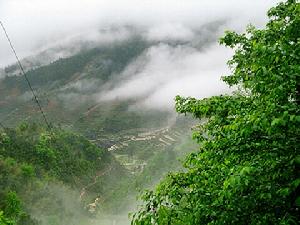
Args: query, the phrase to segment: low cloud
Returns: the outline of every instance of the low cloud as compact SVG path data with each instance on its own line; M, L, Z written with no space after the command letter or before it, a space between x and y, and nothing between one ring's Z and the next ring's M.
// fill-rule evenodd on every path
M167 44L159 44L150 48L135 61L129 65L121 75L118 80L114 80L115 88L101 92L98 96L98 101L108 101L118 99L125 99L123 100L134 99L138 101L136 108L151 108L172 110L174 106L174 97L178 94L188 96L193 96L199 98L207 97L230 91L221 80L220 76L227 72L229 72L227 68L226 63L232 53L231 51L216 45L213 45L202 51L200 51L187 45L171 46Z
M260 1L234 0L223 1L193 0L188 1L172 0L128 0L120 1L88 0L84 1L76 0L11 0L9 1L0 1L0 19L4 22L17 50L21 57L57 46L63 46L61 52L68 55L66 48L73 49L72 53L76 53L81 48L73 48L81 43L92 43L92 45L105 45L129 39L137 34L150 43L151 47L146 50L120 74L101 86L101 91L88 81L81 81L73 84L67 88L73 88L73 92L59 96L66 101L78 102L80 100L85 101L89 98L98 102L118 99L135 100L136 104L132 108L146 109L151 108L169 110L173 110L174 104L174 96L178 95L191 96L202 98L230 91L220 79L222 75L229 74L226 62L233 53L229 50L218 46L216 40L226 29L235 29L241 32L249 22L260 27L266 22L266 10L276 4L277 0ZM3 35L0 35L0 67L14 61L13 57ZM80 91L86 92L80 96ZM91 94L90 88L95 92ZM51 61L54 57L48 57Z
M163 40L174 40L189 41L193 39L194 38L194 34L191 30L179 23L165 23L160 25L152 27L147 31L146 36L148 40L160 41Z

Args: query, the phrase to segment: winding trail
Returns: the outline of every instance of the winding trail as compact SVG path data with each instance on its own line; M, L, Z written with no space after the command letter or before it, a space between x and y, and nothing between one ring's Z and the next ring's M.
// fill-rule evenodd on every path
M85 186L81 189L80 196L80 200L82 200L82 199L86 193L87 190L98 182L99 182L98 179L99 177L103 176L108 173L112 170L112 165L110 165L110 167L106 170L101 173L97 174L94 178L93 182Z

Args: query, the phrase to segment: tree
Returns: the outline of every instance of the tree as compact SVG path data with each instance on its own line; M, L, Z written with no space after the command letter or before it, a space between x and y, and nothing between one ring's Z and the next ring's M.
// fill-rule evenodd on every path
M193 135L200 146L199 151L188 156L184 164L185 170L177 173L171 173L158 185L154 191L147 191L142 197L144 203L133 217L132 224L170 224L174 225L179 224L185 225L192 224L296 224L300 221L299 212L300 157L299 152L300 128L300 68L299 64L300 52L299 41L300 19L300 7L296 0L289 0L279 4L268 11L269 21L264 29L259 29L249 26L245 34L238 34L234 32L226 32L224 37L220 39L220 43L234 49L236 53L228 63L233 73L222 78L228 85L238 87L238 91L230 95L215 96L207 99L198 100L193 98L176 97L176 110L180 113L190 113L197 118L201 119L206 118L205 123L198 126Z

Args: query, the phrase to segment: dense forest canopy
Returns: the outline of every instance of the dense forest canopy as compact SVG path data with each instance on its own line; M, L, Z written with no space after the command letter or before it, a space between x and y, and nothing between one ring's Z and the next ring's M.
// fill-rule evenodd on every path
M240 34L233 32L226 32L225 36L220 39L220 43L235 50L235 54L228 63L233 73L222 78L228 85L237 87L238 91L231 95L222 95L200 100L176 96L176 110L180 113L189 113L200 119L206 118L207 122L198 126L194 133L194 138L199 144L199 151L189 155L184 164L185 170L177 173L171 173L158 185L154 191L147 191L142 197L144 203L133 217L132 224L140 225L145 224L180 224L184 225L193 224L299 224L300 219L299 215L300 199L299 194L300 176L300 156L299 151L300 129L300 68L299 64L300 60L299 32L300 28L300 7L298 2L294 0L289 0L279 4L268 11L269 21L264 29L259 29L249 26L246 33Z
M116 163L111 155L106 151L92 144L85 138L76 134L58 129L54 129L50 132L39 125L24 123L14 129L6 129L0 132L0 212L0 224L19 224L26 225L41 224L41 221L36 220L31 214L32 210L36 210L46 220L53 221L45 224L57 224L64 223L81 224L87 217L84 206L94 195L103 196L107 191L104 184L108 182L105 176L104 172L109 170L111 175L118 179L126 174L122 167ZM73 199L73 203L78 205L77 209L78 216L72 216L72 210L68 210L63 203L63 199L61 195L69 195ZM78 201L80 194L84 191L90 195L87 199L82 197L80 202ZM96 174L103 176L94 184ZM113 180L107 186L113 186ZM71 187L74 191L68 191ZM81 217L82 221L76 221ZM90 183L95 185L89 187Z

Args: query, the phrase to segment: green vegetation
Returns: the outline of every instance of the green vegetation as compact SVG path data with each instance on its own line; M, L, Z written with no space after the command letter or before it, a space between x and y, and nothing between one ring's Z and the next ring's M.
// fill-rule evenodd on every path
M5 217L4 216L2 211L0 211L0 224L3 225L13 225L14 223L10 220Z
M139 193L147 188L153 187L154 184L158 183L160 179L170 171L177 170L180 166L180 159L196 149L196 145L190 140L190 137L186 137L180 141L178 145L173 146L169 146L165 148L161 148L161 151L155 151L156 149L153 145L151 155L145 162L147 163L143 166L138 168L140 172L137 173L122 180L117 186L113 187L114 190L108 198L110 201L105 206L105 211L118 215L118 212L128 212L133 210L133 208L136 204L136 197ZM128 203L133 204L128 206ZM152 149L147 149L150 151ZM143 146L139 146L142 148Z
M44 174L46 173L63 181L72 184L76 183L76 178L80 178L81 175L85 175L94 174L95 171L103 169L104 164L100 163L101 159L108 161L108 155L102 150L91 144L87 140L80 136L63 131L57 131L54 133L50 133L46 131L43 131L36 125L21 124L17 129L9 129L2 133L0 147L0 154L4 157L9 157L15 159L16 161L35 165L38 170L38 173ZM34 173L28 166L23 169L28 174Z
M137 162L132 162L132 169L128 170L121 166L125 161L115 159L114 155L118 157L118 153L110 153L92 144L82 136L56 128L50 132L36 124L24 123L13 129L8 128L0 132L0 211L4 211L1 219L18 225L27 225L41 224L45 225L60 224L71 224L78 225L91 223L91 218L96 218L102 221L109 214L112 218L116 215L127 217L127 212L133 210L136 195L141 191L157 182L163 174L165 174L171 169L175 170L179 166L178 159L185 153L179 150L178 142L187 152L195 149L194 145L183 137L169 145L163 146L158 139L164 136L158 132L149 136L157 136L155 140L149 141L134 141L123 149L118 150L123 156L127 155L130 164L131 158L136 158ZM94 202L96 198L100 199L95 212L91 211L88 205ZM142 154L148 154L150 158L144 158L137 153L139 148L143 149ZM137 152L129 153L131 148L135 148ZM144 147L150 145L149 149ZM158 163L162 166L157 167Z
M269 10L268 15L270 19L265 29L258 30L249 25L246 34L238 34L234 32L227 32L220 42L234 49L235 53L229 64L232 69L232 75L223 78L228 85L239 87L233 95L223 95L201 100L190 98L176 97L176 108L179 113L190 113L197 118L206 118L207 122L198 126L193 138L199 143L199 151L189 155L184 163L185 171L171 173L158 185L154 191L147 191L142 197L144 203L133 217L132 224L140 225L153 224L191 225L198 224L299 224L300 219L299 214L300 157L299 152L300 128L300 82L299 78L300 70L299 64L300 54L299 38L300 22L300 5L293 0L289 0Z
M26 124L22 124L17 129L8 129L0 133L0 200L1 220L5 221L9 225L13 221L17 224L40 224L40 222L34 220L47 220L42 223L48 224L48 221L55 219L67 221L71 219L87 216L84 207L95 196L105 196L108 188L105 184L108 178L107 175L111 175L118 179L126 175L126 171L116 162L108 152L97 147L81 136L60 130L55 130L49 132L34 124L30 125ZM69 196L78 205L77 210L78 216L72 216L68 215L68 211L63 204L64 199L64 195ZM85 198L78 202L80 192L84 187L87 191ZM39 211L43 215L35 215L36 218L31 217L32 210ZM95 176L99 176L96 184L87 190L88 185L95 182ZM103 172L109 170L109 174L100 176ZM71 187L74 191L67 191ZM113 184L112 180L109 184Z

